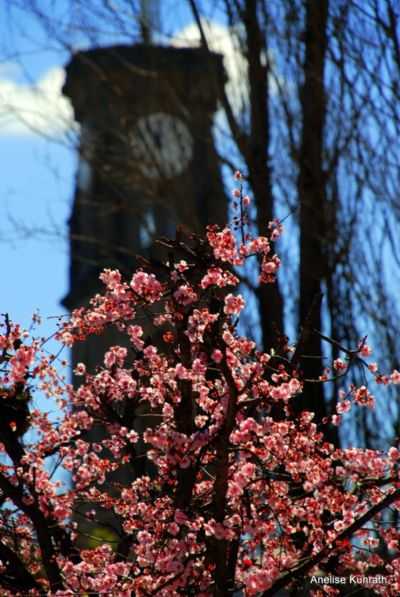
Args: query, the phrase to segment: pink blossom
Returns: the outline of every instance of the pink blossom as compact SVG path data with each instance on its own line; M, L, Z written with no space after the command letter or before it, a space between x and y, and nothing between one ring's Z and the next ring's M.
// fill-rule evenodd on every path
M187 262L185 261L187 260L180 260L179 262L174 265L174 267L178 272L182 273L186 271L189 267Z
M85 375L86 371L86 365L83 363L78 363L74 371L75 375L80 376L81 376Z
M245 301L241 295L236 295L230 294L225 297L224 303L225 301L224 312L229 315L238 315L245 305Z
M390 379L391 383L396 385L400 384L400 373L398 370L394 369L390 376Z
M208 241L214 252L214 257L223 261L227 261L233 263L238 263L238 253L235 238L232 232L229 228L226 228L220 232L213 227L208 227L207 235Z
M394 447L391 447L388 452L389 459L395 462L396 461L400 459L400 453L398 449Z
M350 411L351 407L351 402L348 400L344 400L340 402L338 402L336 409L338 414L342 414L347 412Z
M130 340L137 350L142 350L144 345L144 343L142 339L141 339L143 335L143 329L138 325L132 325L127 328L127 330Z
M333 363L333 369L334 367L335 371L342 372L346 370L347 368L347 363L346 363L341 359L335 359Z
M238 278L228 271L225 271L218 267L213 267L208 269L207 274L203 277L201 281L201 286L203 290L213 285L222 288L226 286L231 285L236 286L239 282Z
M127 349L119 346L112 346L106 353L104 359L104 363L107 368L110 368L115 365L122 367L126 358L127 354Z
M161 283L157 280L155 275L146 273L142 271L137 271L133 276L130 285L132 289L138 296L143 298L148 302L152 303L161 298L163 289Z
M197 300L197 295L195 291L188 285L181 285L174 293L174 297L177 302L185 306L189 305Z
M366 387L367 386L360 386L359 388L355 389L353 393L354 399L356 403L370 407L374 406L374 396L370 393Z
M369 345L364 342L363 341L360 345L360 349L359 351L362 357L369 357L372 353L372 349Z
M223 358L223 354L221 350L217 349L214 349L211 355L211 357L216 363L220 363L221 362Z

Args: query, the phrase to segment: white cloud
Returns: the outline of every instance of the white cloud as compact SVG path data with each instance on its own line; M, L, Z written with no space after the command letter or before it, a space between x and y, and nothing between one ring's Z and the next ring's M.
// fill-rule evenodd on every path
M50 68L34 85L22 84L15 82L13 75L17 66L8 63L5 68L0 68L0 135L26 135L38 133L53 137L59 137L74 128L73 111L69 100L63 96L61 91L65 76L65 71L58 67ZM240 40L244 37L243 25L232 28L212 21L201 20L210 48L214 51L223 55L225 69L228 76L226 91L234 110L238 114L245 109L248 104L247 71L247 62L240 48ZM169 43L176 47L196 47L201 45L199 30L195 23L191 23L175 35Z
M73 111L69 100L63 96L61 91L65 76L65 72L62 68L56 67L50 69L33 85L17 83L13 79L19 65L7 64L7 68L0 68L0 135L10 135L19 136L35 134L41 134L52 137L59 137L71 130L74 126ZM228 77L227 92L235 111L242 109L247 104L246 73L246 61L239 49L239 39L241 31L237 28L233 31L225 26L212 22L203 21L202 25L206 33L210 48L224 56L224 64ZM195 47L200 45L200 37L197 25L192 23L179 32L170 43L176 47Z
M38 81L35 85L20 84L0 75L0 135L18 135L41 134L53 137L61 136L71 129L73 122L73 112L69 100L62 95L61 90L66 75L62 68L55 67L48 70Z

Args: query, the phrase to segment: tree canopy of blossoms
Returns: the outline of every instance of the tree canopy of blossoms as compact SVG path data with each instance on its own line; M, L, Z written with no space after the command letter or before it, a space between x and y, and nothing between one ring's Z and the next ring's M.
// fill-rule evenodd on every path
M354 448L340 449L327 441L313 421L313 413L298 411L304 386L294 347L284 346L280 355L259 351L254 342L237 334L237 324L246 302L238 292L241 266L250 258L259 267L259 283L274 283L280 263L272 248L283 227L276 221L265 227L268 235L253 237L246 231L244 216L249 200L238 187L234 194L239 214L232 228L209 227L205 238L178 235L175 241L162 241L169 256L165 264L145 264L126 281L118 271L105 270L101 275L105 290L93 298L89 307L76 309L68 322L60 324L57 339L67 347L115 327L122 339L121 346L110 346L96 371L87 371L84 362L75 367L81 385L68 385L55 367L55 357L45 353L41 344L6 316L0 338L0 497L0 595L48 595L62 597L85 594L146 597L184 595L200 597L237 595L265 597L328 574L347 578L380 576L381 582L371 587L378 595L400 595L400 531L384 524L387 508L400 508L399 451L395 446L386 453ZM118 529L117 539L82 549L75 513L77 503L89 506L80 514L94 523L101 512L112 512ZM331 376L343 376L355 360L364 365L372 383L400 383L400 373L381 375L375 362L368 365L369 349L364 340L353 350L343 348L343 356L316 383L322 383ZM374 400L369 387L348 385L329 423L338 425L346 412L353 408L372 408ZM55 423L47 414L31 406L30 397L40 391L63 412ZM339 587L309 582L313 595L339 594ZM141 407L154 421L140 434L134 422ZM126 484L111 480L120 467L130 468L132 481ZM139 474L138 461L145 456L152 465L152 473ZM69 472L71 484L54 477L55 467ZM88 431L101 424L104 434L96 442Z

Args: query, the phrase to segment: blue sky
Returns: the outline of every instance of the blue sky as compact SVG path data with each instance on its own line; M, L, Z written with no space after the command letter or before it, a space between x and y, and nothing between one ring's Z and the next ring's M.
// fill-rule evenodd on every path
M54 322L46 317L63 313L60 302L67 289L67 271L68 255L65 234L73 188L75 156L72 150L60 142L60 136L53 134L54 130L46 130L47 114L38 96L36 102L30 86L46 79L47 72L65 61L65 57L60 51L49 51L50 45L32 17L21 11L18 15L2 14L0 34L2 38L0 70L0 153L1 159L0 200L0 248L2 256L2 277L0 287L0 313L7 312L13 320L28 326L33 312L38 309L44 317L41 334L46 335L54 328ZM19 124L19 117L32 123L34 112L41 108L42 132L49 133L48 139ZM38 232L45 229L54 232L52 239ZM17 113L21 107L22 114L14 113L14 102ZM52 83L47 79L48 86Z
M13 319L28 325L33 310L39 309L43 315L57 315L63 311L58 303L67 289L67 265L68 255L65 234L72 193L75 164L75 157L72 152L61 146L49 142L35 136L8 136L0 136L0 150L2 166L1 187L1 218L0 237L3 266L0 303L2 312L8 312ZM37 229L45 229L52 232L52 236L40 233Z

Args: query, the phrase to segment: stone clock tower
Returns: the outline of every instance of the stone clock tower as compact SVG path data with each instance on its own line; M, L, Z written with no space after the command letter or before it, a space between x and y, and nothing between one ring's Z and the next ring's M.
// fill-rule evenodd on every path
M177 224L200 233L208 223L224 223L226 219L226 199L220 175L218 160L212 137L212 124L221 87L225 81L222 56L194 48L180 49L139 44L134 46L119 46L90 50L76 54L66 68L66 81L62 92L70 98L81 132L75 196L70 222L70 291L63 303L69 310L82 305L99 290L98 273L105 267L117 267L128 276L135 268L135 255L150 255L154 251L153 240L161 236L174 236ZM92 366L98 365L102 348L97 340L96 346L80 346L73 350L73 362L83 361Z
M159 236L174 237L177 224L200 233L208 223L225 223L227 218L226 198L221 180L218 160L212 137L212 123L220 91L225 79L221 56L198 49L179 49L141 44L134 46L119 46L92 50L76 54L67 67L63 93L70 98L81 131L75 196L70 221L70 290L63 304L71 310L86 303L101 287L98 281L99 272L105 267L117 267L128 277L136 268L135 255L157 255L153 242ZM91 371L102 362L105 350L120 341L115 332L110 331L103 335L75 345L72 351L72 365L84 361ZM117 481L128 482L134 474L144 472L128 470L118 472ZM136 428L139 432L150 423L142 411L137 418ZM115 523L111 513L104 513L100 519L109 526ZM91 527L81 518L77 520L83 533ZM97 439L102 435L102 429L98 428L90 434ZM83 504L79 511L86 511Z
M211 126L224 76L221 56L198 49L180 49L142 45L97 49L76 54L67 67L67 74L63 92L72 102L76 119L81 126L80 155L74 204L70 222L71 244L71 288L65 304L70 307L80 304L93 290L99 268L112 265L131 271L134 256L149 251L154 237L173 233L178 223L194 231L201 231L208 222L224 222L226 218L226 201L220 177L218 161L213 142Z

